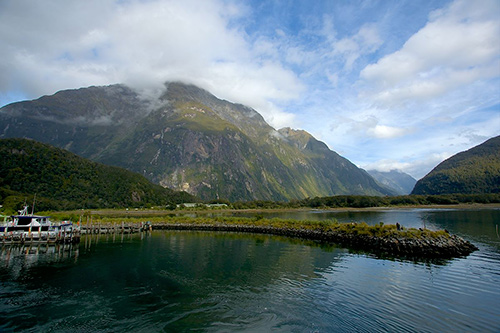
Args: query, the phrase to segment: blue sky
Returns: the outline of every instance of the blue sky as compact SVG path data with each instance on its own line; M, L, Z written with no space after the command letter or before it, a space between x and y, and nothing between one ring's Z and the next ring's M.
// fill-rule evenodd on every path
M149 96L156 96L166 80L181 80L201 86L221 98L253 107L275 128L288 127L306 130L360 167L383 170L400 169L419 179L447 157L472 147L500 134L500 2L496 0L418 1L381 0L377 1L312 1L134 0L45 1L1 0L0 5L0 48L2 55L0 66L0 104L34 98L68 88L124 83Z

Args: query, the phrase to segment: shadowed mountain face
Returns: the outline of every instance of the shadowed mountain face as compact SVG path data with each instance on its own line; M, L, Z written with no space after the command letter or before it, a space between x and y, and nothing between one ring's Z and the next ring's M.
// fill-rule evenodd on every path
M64 91L32 101L21 102L8 105L0 109L0 138L25 137L67 149L82 156L103 163L122 167L140 173L162 186L177 190L184 190L205 199L254 200L287 200L297 198L343 194L387 195L392 193L378 183L366 172L331 150L323 143L315 139L308 133L287 128L277 131L267 124L260 114L248 107L218 99L208 92L197 87L176 82L166 84L166 89L159 99L142 100L137 93L123 85L84 88Z
M456 193L471 194L494 193L500 193L500 135L488 140L482 144L455 155L446 160L441 163L422 179L418 181L411 194L451 194Z

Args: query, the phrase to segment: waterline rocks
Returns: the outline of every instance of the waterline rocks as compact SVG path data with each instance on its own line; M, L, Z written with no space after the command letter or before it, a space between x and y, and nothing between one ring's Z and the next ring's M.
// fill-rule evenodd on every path
M237 232L244 232L277 235L334 243L353 249L388 257L421 259L446 259L466 256L478 249L475 245L456 235L451 235L445 231L437 231L410 229L397 230L395 225L383 225L369 226L364 223L341 224L335 223L331 224L297 221L292 225L288 223L274 223L279 225L267 224L259 221L251 222L246 221L244 224L236 223L214 222L210 223L188 222L153 223L153 230L191 230Z

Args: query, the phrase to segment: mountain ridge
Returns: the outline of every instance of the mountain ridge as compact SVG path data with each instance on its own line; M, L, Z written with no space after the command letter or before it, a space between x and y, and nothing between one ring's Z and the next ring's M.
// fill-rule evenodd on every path
M493 193L500 193L500 135L489 139L481 144L470 149L456 154L437 165L434 169L416 183L415 187L411 194L450 194L457 193L470 194Z
M131 89L123 85L84 88L61 92L32 101L20 102L0 108L0 137L22 136L70 150L79 155L101 163L122 167L141 174L157 184L176 190L185 190L204 199L253 200L286 200L340 194L388 195L393 194L374 180L369 174L335 152L306 132L289 129L276 130L265 122L264 118L256 111L248 107L223 100L198 87L178 82L168 82L165 90L157 100L147 100ZM63 114L64 124L53 120L58 114Z

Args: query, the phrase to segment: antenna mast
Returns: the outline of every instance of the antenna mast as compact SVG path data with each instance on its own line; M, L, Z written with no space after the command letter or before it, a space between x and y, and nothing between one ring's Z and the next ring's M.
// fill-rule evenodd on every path
M36 198L36 194L35 192L34 199L32 208L32 212L31 215L34 215L34 210Z

